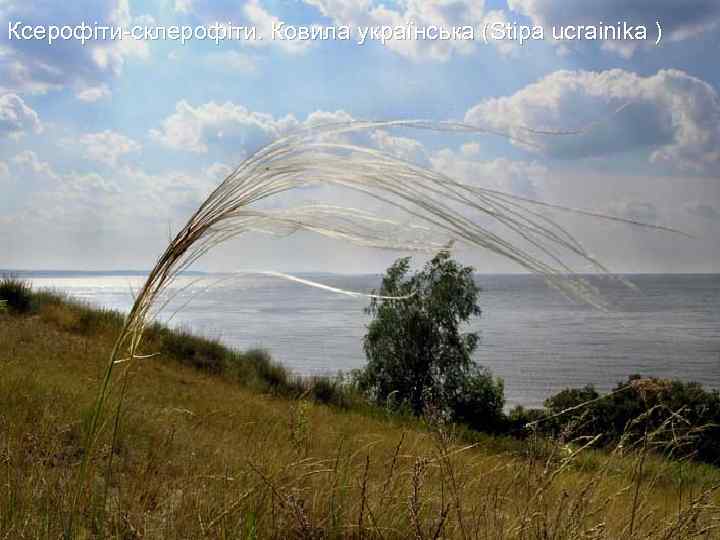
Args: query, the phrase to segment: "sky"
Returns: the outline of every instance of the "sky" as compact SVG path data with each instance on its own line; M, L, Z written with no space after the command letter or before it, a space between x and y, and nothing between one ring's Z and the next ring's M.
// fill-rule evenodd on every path
M149 269L169 239L224 176L262 145L305 126L344 120L428 119L486 126L510 136L373 130L362 143L477 186L503 190L516 195L681 229L692 238L564 214L548 214L572 231L595 256L616 272L720 272L720 3L716 0L303 0L77 0L70 3L51 0L0 0L0 269ZM285 271L378 272L401 254L360 248L304 233L278 239L250 232L218 248L196 264L197 269L215 271L254 269ZM217 27L217 23L255 29L254 39L211 40L133 39L32 39L10 30L82 24L125 28ZM369 39L359 45L359 30L371 27L406 27L410 21L416 27L492 29L490 39L457 35L456 39ZM644 39L554 39L551 29L623 24L648 30ZM520 268L480 251L460 248L457 255L481 272L513 272ZM292 32L271 32L282 22L285 28L349 28L349 39L292 39ZM511 31L525 27L543 30L543 36L520 44ZM581 135L549 136L522 130L575 130L593 126ZM344 196L349 204L366 204L351 194ZM289 205L308 195L287 195Z

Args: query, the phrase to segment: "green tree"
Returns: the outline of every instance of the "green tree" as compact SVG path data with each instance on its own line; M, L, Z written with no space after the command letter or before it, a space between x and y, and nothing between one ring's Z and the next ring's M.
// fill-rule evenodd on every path
M477 333L461 331L461 326L471 318L482 313L477 303L480 290L473 278L473 268L460 265L446 252L441 252L428 262L422 270L409 276L410 258L399 259L385 273L378 296L409 296L403 299L372 299L366 312L372 316L364 342L368 365L358 376L359 387L381 406L389 401L407 406L415 415L422 415L428 405L439 407L450 417L479 429L494 429L502 415L504 401L502 381L494 381L488 371L476 365L471 356L478 343Z

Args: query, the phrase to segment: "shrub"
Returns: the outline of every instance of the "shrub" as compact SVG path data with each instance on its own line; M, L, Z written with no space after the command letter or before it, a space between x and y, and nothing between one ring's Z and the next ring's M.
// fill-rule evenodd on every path
M250 372L251 376L261 383L262 388L282 393L286 393L292 385L291 377L289 371L280 364L274 361L268 351L261 349L251 349L240 354L236 361L246 365Z
M554 435L558 435L562 432L566 432L572 427L573 433L592 434L607 434L608 426L607 410L599 403L594 403L586 407L575 408L598 399L600 395L592 385L588 385L579 389L565 389L547 399L544 404L546 408L549 419L544 422L542 427L545 432L550 432ZM561 414L570 409L569 413ZM624 430L620 429L619 434Z
M350 408L358 402L356 391L353 385L341 374L335 377L325 376L311 377L308 381L311 396L315 401L341 408Z
M11 312L23 314L30 312L32 307L32 293L31 286L27 281L21 280L11 276L4 276L0 281L0 300L3 300L6 308Z
M108 331L117 331L120 327L124 319L123 315L117 311L108 309L97 309L84 305L80 305L75 308L78 314L78 319L74 331L84 335L94 335L101 332Z
M455 420L466 424L477 431L494 432L501 432L505 427L505 418L503 412L504 402L504 385L501 379L494 379L489 370L485 368L473 367L465 376L455 394L450 399L450 404Z
M528 408L518 405L510 411L505 420L507 433L519 438L524 438L532 432L528 428L530 424L543 420L547 415L546 411L542 409L532 408Z
M657 449L671 454L676 457L692 456L709 463L720 464L720 393L716 391L705 391L699 383L653 378L645 378L635 374L626 381L619 383L612 392L600 399L600 395L590 386L580 389L566 389L545 401L549 413L554 414L596 399L593 403L561 415L550 422L541 423L542 428L547 432L572 429L575 435L590 435L603 434L602 442L609 444L617 442L622 438L629 445L644 438L646 434L655 432L654 445Z
M219 341L193 335L188 330L175 330L165 329L160 332L161 336L161 352L171 356L183 363L187 364L207 372L218 374L224 372L230 352Z

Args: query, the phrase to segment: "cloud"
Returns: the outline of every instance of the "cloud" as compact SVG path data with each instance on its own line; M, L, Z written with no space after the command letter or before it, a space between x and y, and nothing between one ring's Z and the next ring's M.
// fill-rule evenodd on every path
M0 160L0 179L9 177L10 172L8 164Z
M639 201L626 201L628 202L616 203L610 207L609 214L614 215L643 223L654 224L658 223L658 210L654 203Z
M175 11L181 13L188 13L192 11L193 5L193 0L175 0L174 7Z
M651 162L662 162L697 171L715 170L720 163L720 99L715 89L707 83L678 70L661 70L656 75L645 77L619 69L601 72L575 71L557 71L508 97L487 99L469 110L464 117L467 122L507 132L516 138L515 144L559 158L573 158L608 155L633 150L649 150ZM579 136L545 135L529 132L524 128L551 129L585 128L589 126L590 130ZM624 106L628 106L615 115L614 111Z
M90 103L105 99L111 96L111 92L107 84L103 83L95 86L86 87L76 92L76 98L81 101L88 103Z
M128 229L140 231L149 223L166 225L168 219L184 219L194 209L218 182L218 178L210 174L220 174L222 167L219 163L197 174L169 170L159 173L150 173L136 166L123 165L106 171L103 175L94 170L78 171L74 170L62 171L30 150L25 150L16 155L12 161L13 168L23 180L22 185L11 195L14 199L15 220L22 220L25 215L39 226L54 222L67 229L98 225L111 226L119 230Z
M685 210L691 215L709 220L720 221L720 210L715 206L708 204L704 203L686 204Z
M312 41L294 40L286 40L272 39L272 27L280 22L279 18L265 10L258 0L247 0L242 9L247 20L252 26L256 28L263 40L252 40L244 42L249 45L258 47L272 45L277 47L288 53L295 54L304 52L312 45Z
M318 110L309 114L304 123L305 127L310 127L335 123L352 121L353 119L352 115L342 110L338 110L333 112L329 111Z
M35 152L28 150L26 150L16 155L13 159L13 163L18 166L28 171L38 175L42 175L52 180L57 180L59 177L50 166L49 163L41 161L40 160Z
M651 2L629 2L622 0L508 0L508 5L511 10L530 17L534 24L541 25L548 29L552 26L583 25L597 25L602 22L613 25L619 21L634 25L645 25L648 29L648 35L656 35L656 21L660 21L664 34L664 40L675 41L690 39L720 26L720 4L715 0L696 0L689 4L684 5L676 0L655 0ZM636 41L603 41L603 47L626 56L632 55L639 46ZM650 41L654 44L655 36ZM568 46L565 41L562 46Z
M480 159L477 145L465 145L458 151L447 148L434 152L430 157L430 163L434 169L452 178L480 187L508 192L519 196L535 198L541 189L548 172L544 166L534 162L515 161L505 158L486 160Z
M92 172L79 174L74 173L63 176L65 186L77 192L97 194L100 193L120 193L119 188L115 182L104 177L97 173Z
M132 266L147 267L167 243L168 230L175 233L218 182L218 178L210 178L204 169L178 171L165 169L157 172L149 172L135 166L122 166L101 173L91 170L76 171L63 169L59 164L42 161L34 152L24 151L10 165L18 181L6 183L0 202L0 222L6 227L0 227L0 243L9 248L5 255L6 263L16 266L87 268L127 267Z
M232 167L231 167L226 164L218 162L216 162L208 166L204 171L205 175L210 179L213 179L219 182L223 180L233 171Z
M207 153L212 149L232 153L235 157L253 151L279 137L286 135L296 129L353 121L353 116L344 110L330 111L317 110L311 113L302 121L291 114L277 118L270 114L252 111L241 105L230 102L222 104L210 102L196 107L183 100L176 104L175 112L163 121L160 129L151 129L149 137L167 148L198 153ZM346 143L377 148L402 159L419 163L427 163L427 156L423 144L415 139L393 135L384 130L372 130L343 135L332 134L333 141L341 140Z
M83 45L78 40L57 40L50 45L45 41L16 39L4 30L0 36L0 90L24 93L40 94L70 86L79 89L77 93L87 96L86 89L103 85L121 73L126 59L132 57L146 58L148 54L148 43L129 39L117 40L101 39L88 41ZM6 0L0 7L0 27L7 30L8 24L18 22L28 26L77 25L84 21L88 24L127 26L139 20L131 16L128 0L79 0L71 2L57 2L50 0L31 2L16 0Z
M33 109L26 105L22 98L14 94L5 94L0 96L0 138L5 137L17 138L29 131L36 133L40 133L43 129L38 115Z
M404 137L394 136L383 130L375 130L370 135L370 139L375 147L406 161L421 164L425 163L427 159L427 154L424 145L419 141L415 139Z
M236 149L243 148L256 148L299 125L295 117L291 115L276 119L271 114L253 112L242 106L229 102L222 104L211 102L195 107L183 100L176 104L175 112L164 120L161 129L150 131L150 137L168 148L199 153L207 153L210 145L220 145Z
M107 130L102 132L84 134L77 138L71 140L67 139L60 141L61 146L72 148L78 148L83 156L88 160L101 162L112 166L116 165L121 157L130 153L141 151L141 145L132 139L119 133Z
M95 195L99 193L116 193L120 190L115 182L106 179L94 172L84 173L71 172L67 173L60 173L48 162L42 161L34 151L26 150L16 155L12 161L16 168L22 172L25 183L29 185L27 193L31 194L33 190L40 186L40 191L51 193L60 192L72 197L80 193Z
M247 0L240 2L233 0L176 0L174 6L176 12L197 18L201 22L207 24L217 23L225 24L231 21L233 25L254 27L260 39L242 41L243 45L254 47L274 47L288 54L302 54L314 44L308 40L288 40L272 39L272 26L281 22L279 18L267 10L259 0Z
M370 0L304 0L305 3L316 8L321 14L331 19L338 25L349 25L355 28L359 27L376 26L405 27L409 21L414 22L417 28L427 28L433 26L448 29L471 26L476 28L487 22L501 20L505 17L502 11L485 12L485 4L483 0L410 0L394 4L398 6L395 10L387 4L377 3ZM388 48L399 54L417 61L427 59L442 61L448 60L455 54L469 54L475 51L479 42L476 34L476 40L462 39L436 40L392 39L384 42ZM506 42L494 42L502 53L512 49Z
M255 150L265 144L296 129L352 121L354 116L345 111L313 111L302 121L291 115L277 118L270 114L254 112L241 105L229 102L222 104L211 102L196 107L183 100L176 105L176 111L164 120L160 129L151 130L150 137L167 148L200 153L221 150L236 157ZM479 147L475 144L465 144L460 151L447 149L431 152L422 141L409 137L398 135L382 128L337 136L333 134L333 140L377 149L401 159L425 166L430 166L452 177L493 188L533 197L547 172L544 167L534 162L515 161L507 159L482 160L479 155ZM222 178L231 171L223 165L219 174L209 173L210 177Z

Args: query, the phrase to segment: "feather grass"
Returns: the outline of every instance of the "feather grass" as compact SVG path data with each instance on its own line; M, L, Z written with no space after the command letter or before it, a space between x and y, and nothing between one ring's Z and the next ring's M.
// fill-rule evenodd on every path
M362 246L394 250L432 252L447 248L454 242L496 254L514 262L527 271L542 275L550 285L566 295L603 309L604 301L587 281L577 276L567 260L577 258L596 272L607 273L607 268L597 260L565 229L538 210L547 204L457 181L442 173L402 160L379 150L343 142L347 135L387 128L408 128L461 133L493 133L517 140L515 133L496 133L492 129L458 123L417 121L351 121L304 129L271 143L246 159L209 195L165 249L138 294L114 346L98 396L88 434L87 450L80 472L76 500L85 483L88 461L100 429L114 367L119 362L139 358L138 351L145 326L160 298L179 274L212 249L230 239L251 230L284 236L299 231L308 231ZM317 204L278 209L259 209L258 203L297 189L313 186L332 186L362 194L400 212L416 222L409 224L355 208ZM639 226L645 225L615 217L609 218ZM562 208L571 212L585 212L577 209ZM510 241L507 237L517 237L521 242ZM125 375L132 362L125 362Z

